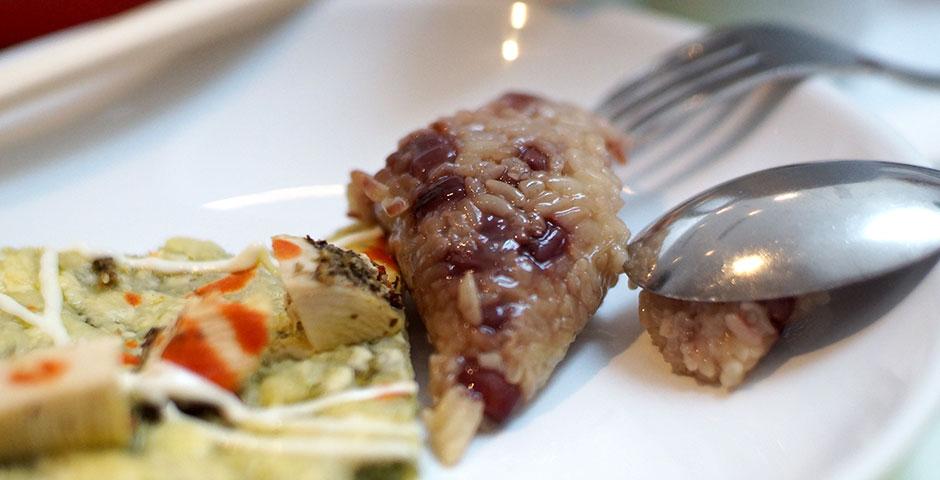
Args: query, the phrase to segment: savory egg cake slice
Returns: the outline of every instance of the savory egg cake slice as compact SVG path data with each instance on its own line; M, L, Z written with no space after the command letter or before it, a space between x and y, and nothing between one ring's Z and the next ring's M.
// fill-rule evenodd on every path
M617 214L622 205L621 183L611 170L612 162L624 160L622 141L604 122L583 109L523 94L508 94L477 110L459 112L405 136L376 175L353 171L349 193L350 213L359 220L375 222L388 232L388 243L426 326L435 351L430 360L430 389L436 404L427 419L433 450L444 463L455 463L485 418L498 425L538 392L623 270L629 232Z
M375 236L347 245L380 259L377 264L364 254L307 238L282 236L273 238L273 252L258 244L233 257L209 242L176 237L148 256L134 257L84 249L7 248L0 251L0 459L0 478L244 479L267 478L314 479L414 479L420 444L413 376L396 272Z

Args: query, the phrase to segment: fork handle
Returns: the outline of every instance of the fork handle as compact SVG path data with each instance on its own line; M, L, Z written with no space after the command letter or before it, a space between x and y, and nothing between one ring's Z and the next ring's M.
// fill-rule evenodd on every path
M921 86L936 88L940 88L940 74L928 72L870 58L863 58L859 60L859 65L864 68L884 74L899 80Z

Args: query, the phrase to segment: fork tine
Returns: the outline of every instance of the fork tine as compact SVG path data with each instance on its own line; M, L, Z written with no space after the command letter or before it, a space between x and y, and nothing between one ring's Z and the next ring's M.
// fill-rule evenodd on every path
M736 61L744 56L746 46L739 43L732 43L726 47L709 53L700 57L694 61L672 68L670 72L663 72L657 82L651 82L637 87L632 95L622 97L620 101L609 103L604 113L609 118L613 119L620 118L641 107L646 103L681 85L688 83L698 77L723 67Z
M700 106L711 101L718 101L748 91L761 83L762 74L769 72L768 67L762 64L758 55L754 54L735 61L674 89L657 98L635 114L612 119L611 123L626 132L636 134L645 126L687 101L700 95L710 95L707 99L695 106Z
M660 76L668 73L677 67L698 60L706 52L710 53L714 50L722 50L735 42L733 36L726 30L712 32L703 38L692 41L675 48L666 55L664 60L648 71L634 80L623 85L614 92L606 96L606 100L595 110L604 116L611 117L612 109L632 97L641 94L647 89L647 85L656 84L655 80Z

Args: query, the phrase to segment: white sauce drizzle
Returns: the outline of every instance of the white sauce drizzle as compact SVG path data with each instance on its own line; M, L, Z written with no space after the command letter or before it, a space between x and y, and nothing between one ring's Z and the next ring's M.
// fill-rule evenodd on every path
M43 317L29 310L14 299L5 294L0 293L0 309L4 312L19 318L30 324L38 326L43 323Z
M72 249L87 257L95 258L110 257L117 263L130 268L146 269L162 273L193 273L216 272L233 272L245 270L254 266L259 262L265 262L270 261L270 255L267 248L259 242L248 246L237 255L226 259L206 261L172 260L155 257L148 257L136 258L101 250L93 250L82 247Z
M242 424L252 429L273 432L284 432L304 434L363 434L378 435L390 437L417 438L422 433L415 421L407 423L381 420L373 418L360 417L338 418L316 417L307 419L298 419L276 425L264 425L248 423Z
M272 421L278 421L280 417L289 418L309 415L322 410L347 403L373 400L388 396L407 395L415 394L417 390L417 383L409 381L387 384L375 387L363 388L345 391L305 402L264 409L258 419L268 419Z
M290 421L342 404L378 399L386 396L411 395L417 393L417 384L412 381L397 382L375 387L363 388L340 392L305 402L281 406L259 408L247 406L234 394L183 368L169 362L159 361L148 365L139 373L127 373L124 379L126 388L138 397L158 405L168 404L170 399L210 404L219 410L222 416L233 423L265 429L314 429L325 426L312 423L295 423Z
M61 287L59 280L59 251L54 249L45 249L40 258L39 278L44 307L42 316L30 311L10 296L0 293L0 310L16 317L38 328L51 337L57 346L69 343L69 336L65 328L61 317L63 302ZM249 246L232 258L210 261L198 261L170 260L154 257L135 258L100 250L93 250L83 247L68 249L90 258L110 257L116 262L131 268L145 269L166 273L234 272L248 269L260 262L274 263L265 245L258 243Z
M40 259L40 288L44 303L42 322L38 326L51 336L56 344L62 345L68 343L69 336L66 330L61 316L63 301L62 291L59 281L59 252L52 249L46 249Z
M419 442L414 439L390 438L371 438L367 440L340 436L311 437L307 436L291 436L265 437L220 426L180 414L175 408L169 407L168 412L171 418L189 423L201 430L211 439L224 447L268 452L278 454L292 454L326 456L337 458L403 459L408 460L415 458L420 452Z
M61 318L62 304L62 293L58 278L59 272L58 251L51 249L45 249L40 257L39 274L40 290L43 298L44 308L42 315L36 314L25 307L10 296L0 293L0 310L18 318L38 328L52 338L55 344L60 345L68 343L69 337Z

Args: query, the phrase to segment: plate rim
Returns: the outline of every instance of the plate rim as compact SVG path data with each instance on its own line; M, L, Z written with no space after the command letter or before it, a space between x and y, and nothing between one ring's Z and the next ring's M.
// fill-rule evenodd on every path
M831 478L844 478L875 477L885 474L903 458L917 439L929 426L929 421L940 409L940 337L932 343L931 364L925 370L924 377L901 403L901 407L886 424L887 428L883 430L845 460L831 463ZM855 104L829 81L820 79L810 81L801 86L805 94L817 99L836 110L841 121L851 121L856 129L871 132L877 136L877 144L884 146L886 150L896 152L903 158L885 159L921 164L928 164L913 146L882 118L871 115ZM621 6L601 6L591 13L599 16L614 11L622 17L638 17L640 21L659 27L658 32L668 42L679 42L685 39L684 35L692 36L702 31L704 26L645 10ZM420 0L411 3L429 5L434 3ZM31 142L40 141L41 137L34 138Z

